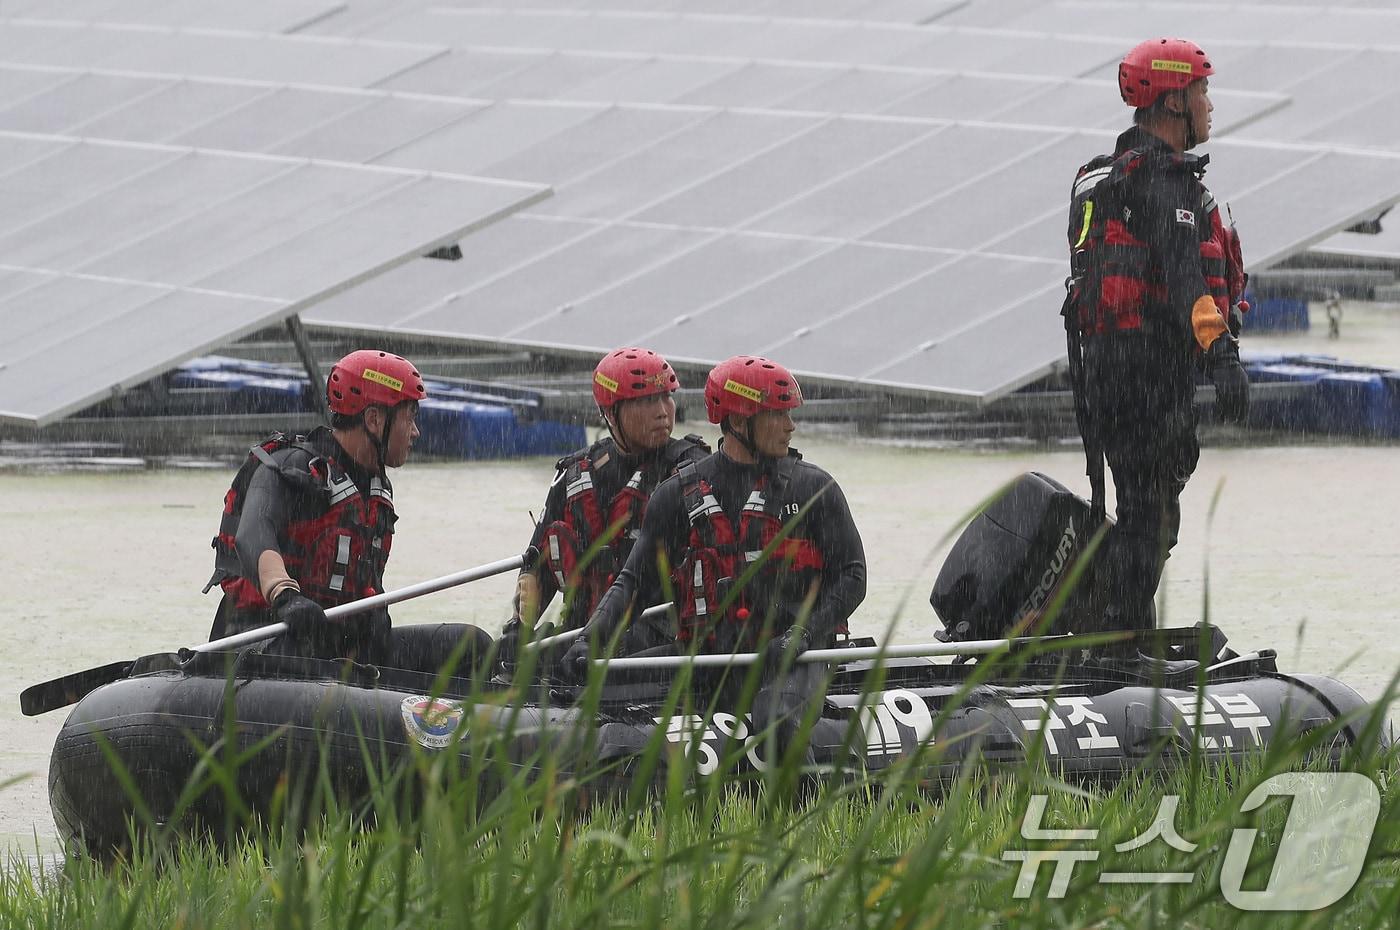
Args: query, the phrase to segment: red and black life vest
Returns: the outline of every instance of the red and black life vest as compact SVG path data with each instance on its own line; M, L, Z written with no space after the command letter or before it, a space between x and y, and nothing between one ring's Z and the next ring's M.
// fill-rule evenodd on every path
M280 537L285 546L281 553L290 577L296 580L303 594L327 608L382 592L382 577L390 551L395 520L391 485L380 475L372 476L366 496L336 460L340 445L319 430L308 437L276 433L252 448L225 496L224 511L219 531L211 543L216 552L215 570L204 591L219 584L235 612L268 610L256 580L244 577L234 542L250 482L258 467L272 468L302 494L319 496L323 503L316 516L289 522ZM302 465L296 449L311 456Z
M600 443L563 458L556 464L565 483L565 499L562 518L549 524L542 535L541 554L560 591L569 593L568 615L586 620L624 565L639 534L647 502L658 483L672 474L680 460L709 454L699 435L670 440L656 465L637 468L623 487L607 502L601 501L594 483L594 469L610 455L618 454L612 443Z
M1131 149L1120 155L1100 155L1079 168L1072 190L1068 235L1071 254L1070 305L1076 314L1072 322L1084 335L1140 329L1162 311L1169 299L1162 273L1139 226L1143 222L1162 222L1164 218L1135 216L1127 193L1134 180L1133 175L1151 161L1168 157L1178 160L1196 176L1201 194L1198 211L1179 209L1177 217L1166 219L1194 224L1198 232L1200 258L1206 285L1223 318L1229 320L1229 311L1242 297L1246 281L1237 232L1224 224L1212 193L1199 182L1209 158Z
M745 502L737 529L725 514L710 485L691 462L681 466L678 472L690 529L686 556L673 575L679 621L677 638L683 643L698 638L728 648L754 645L763 627L764 613L784 597L798 603L817 592L825 559L799 521L786 534L779 513L798 511L787 500L792 471L800 457L794 453L781 461L771 474L760 474ZM743 584L743 575L756 563L760 563L753 577ZM844 623L835 632L847 633ZM775 634L787 625L780 622ZM721 629L731 623L738 628Z

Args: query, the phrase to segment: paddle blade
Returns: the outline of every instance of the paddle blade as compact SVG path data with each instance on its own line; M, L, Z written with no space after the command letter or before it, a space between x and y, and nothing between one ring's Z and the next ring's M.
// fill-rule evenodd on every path
M108 683L128 677L133 665L131 659L74 673L33 685L21 692L20 699L22 713L27 716L35 716L76 703L92 691Z

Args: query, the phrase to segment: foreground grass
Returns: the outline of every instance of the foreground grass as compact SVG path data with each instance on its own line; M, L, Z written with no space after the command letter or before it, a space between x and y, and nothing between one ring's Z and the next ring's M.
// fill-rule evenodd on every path
M680 766L673 767L660 791L596 795L593 784L564 777L514 778L492 801L479 798L479 772L456 778L428 753L396 784L385 783L375 826L332 802L304 825L292 814L226 844L174 836L152 839L111 865L76 858L57 870L13 859L0 876L0 925L6 928L451 927L825 928L1022 927L1388 927L1400 913L1400 803L1392 786L1400 766L1394 753L1350 753L1341 764L1381 785L1382 811L1357 887L1333 906L1313 913L1249 913L1228 905L1219 891L1221 861L1249 790L1274 772L1310 768L1307 740L1236 767L1205 767L1190 760L1169 775L1133 775L1107 790L1056 783L1037 766L973 774L933 792L918 784L919 766L900 765L876 781L831 785L799 799L771 782L695 785ZM1029 849L1097 852L1095 860L1077 863L1063 897L1050 894L1051 863L1042 866L1032 894L1015 894L1021 862L1002 858L1004 852ZM1263 888L1289 808L1273 803L1247 823L1261 830L1250 888ZM1166 795L1181 799L1171 821L1190 852L1157 841L1123 853L1113 847L1148 832ZM1021 835L1028 804L1036 794L1047 797L1042 828L1098 828L1092 840L1028 840ZM1100 884L1104 872L1191 872L1190 884ZM412 783L424 789L411 815L398 816L388 797Z

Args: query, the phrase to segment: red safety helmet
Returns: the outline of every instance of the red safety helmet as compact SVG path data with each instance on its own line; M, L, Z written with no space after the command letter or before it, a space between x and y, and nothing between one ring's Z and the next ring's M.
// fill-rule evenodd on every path
M345 356L333 366L327 382L327 399L329 408L333 413L354 416L373 405L392 407L407 401L420 401L427 395L421 374L409 361L398 355L377 350L358 350Z
M1118 75L1121 98L1129 106L1135 108L1151 106L1164 93L1185 88L1194 81L1210 76L1214 70L1204 51L1194 43L1184 39L1158 38L1142 42L1128 52L1120 64Z
M798 408L803 402L798 381L786 368L763 357L749 356L736 356L722 362L711 371L707 379L704 392L707 415L711 423L722 423L727 415L751 416L763 410L780 410Z
M595 368L593 379L593 397L600 408L608 409L620 401L676 391L679 385L675 372L664 358L651 350L633 347L618 348L604 357Z

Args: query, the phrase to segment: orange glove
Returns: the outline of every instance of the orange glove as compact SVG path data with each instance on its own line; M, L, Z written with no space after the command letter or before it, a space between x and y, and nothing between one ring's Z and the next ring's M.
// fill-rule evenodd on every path
M1202 295L1193 304L1191 318L1192 329L1196 340L1202 351L1207 351L1216 340L1228 331L1226 322L1212 298L1208 295Z

